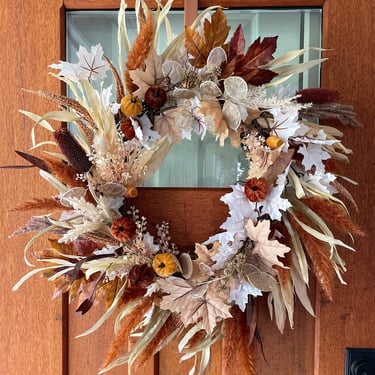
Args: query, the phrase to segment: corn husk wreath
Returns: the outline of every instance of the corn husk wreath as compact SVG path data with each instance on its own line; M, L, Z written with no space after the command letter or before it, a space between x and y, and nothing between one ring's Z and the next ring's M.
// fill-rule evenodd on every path
M270 313L281 332L287 319L292 327L295 295L310 314L314 314L307 292L310 269L316 277L326 297L332 300L332 281L336 273L341 282L345 264L337 248L354 249L335 236L333 231L363 235L362 231L352 222L341 196L356 207L351 195L341 184L337 164L348 161L349 150L341 142L342 132L333 127L318 124L311 119L336 118L346 125L359 126L350 106L339 104L339 93L326 89L306 89L290 95L283 94L282 83L290 77L321 63L323 59L293 65L292 61L308 50L292 51L276 59L272 56L276 48L276 37L257 39L245 49L245 38L240 25L228 40L229 27L221 7L212 7L201 13L191 27L171 41L161 56L156 53L159 28L163 23L171 36L167 15L173 1L151 12L143 1L137 1L138 35L133 43L128 40L126 25L126 4L122 1L118 16L119 70L106 58L100 45L78 51L79 63L61 62L50 66L60 71L54 76L68 85L73 94L72 98L40 91L32 92L55 102L61 108L41 116L25 111L20 111L35 122L31 133L33 149L58 146L41 157L19 152L22 157L40 169L40 175L57 190L56 196L33 199L18 205L15 210L36 210L43 211L14 233L37 232L25 247L24 257L27 264L34 268L15 285L15 290L31 276L40 272L55 284L55 297L67 292L70 302L77 301L77 311L84 314L99 300L106 304L107 312L82 337L98 329L109 316L116 312L115 337L100 374L124 363L138 367L177 336L182 359L196 358L191 373L203 373L209 363L211 345L223 338L226 372L234 360L248 374L254 373L253 362L249 357L248 346L253 339L255 322L251 320L254 302L258 296L267 295ZM229 216L222 226L223 231L196 245L194 252L181 251L169 241L168 223L159 223L155 237L148 232L147 221L132 203L138 187L158 169L172 145L190 137L193 131L203 138L206 132L213 133L221 147L227 138L234 147L241 147L249 163L246 181L234 183L231 192L220 198L229 206ZM108 70L113 74L116 91L116 102L110 100L111 89L99 84ZM124 354L121 348L131 333L138 333L140 338L130 352ZM51 132L51 139L37 143L37 130L41 127ZM36 250L36 240L50 234L50 247ZM72 128L51 126L50 120L72 123Z

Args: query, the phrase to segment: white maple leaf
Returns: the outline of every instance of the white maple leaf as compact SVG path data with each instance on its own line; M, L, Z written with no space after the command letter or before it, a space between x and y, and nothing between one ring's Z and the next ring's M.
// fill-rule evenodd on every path
M278 108L267 110L273 115L274 119L273 123L271 127L271 134L277 136L283 140L282 152L287 152L289 144L288 142L289 138L290 138L301 132L301 125L298 121L298 113L297 109L288 109L282 110Z
M78 63L74 64L67 62L62 61L58 64L54 64L50 65L51 68L56 69L60 69L59 75L68 78L77 80L90 79L94 80L106 77L106 72L109 68L108 62L103 59L103 50L100 44L95 45L97 46L92 46L89 53L86 48L80 45L77 55L79 59Z
M234 282L234 279L233 282L229 284L230 292L228 299L228 303L231 303L233 301L238 305L240 309L244 312L247 304L249 295L255 296L261 296L262 292L257 288L253 286L247 282Z
M269 240L270 228L270 220L264 220L259 222L255 226L252 220L248 220L247 224L245 226L247 233L249 237L252 241L256 242L255 246L253 250L253 254L259 255L266 264L271 266L273 265L277 265L281 267L284 267L283 263L278 259L278 256L283 258L285 253L290 251L290 248L276 240Z
M310 143L307 146L303 144L298 150L298 153L303 155L302 163L306 170L311 170L314 165L317 172L324 172L325 168L322 160L326 160L330 158L329 153L323 150L320 144Z
M291 205L288 199L282 198L281 196L284 190L284 185L276 185L278 186L272 187L268 195L264 201L258 202L257 206L261 211L261 215L268 214L272 219L276 220L281 221L282 218L281 211L286 211ZM255 210L256 204L257 203L249 202L253 205Z
M335 187L330 184L336 180L336 176L330 173L325 173L317 172L317 171L313 174L309 173L305 173L303 176L302 180L314 189L322 192L328 194L333 194L337 193L337 189L333 188Z

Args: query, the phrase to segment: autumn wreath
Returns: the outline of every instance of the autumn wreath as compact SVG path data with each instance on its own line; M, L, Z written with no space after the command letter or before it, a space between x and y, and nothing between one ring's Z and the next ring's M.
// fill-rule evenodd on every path
M323 60L294 64L288 64L307 50L292 51L274 60L277 37L257 39L245 50L245 38L240 24L228 41L229 26L221 7L213 7L201 13L195 22L171 42L161 55L155 52L160 24L166 21L172 0L152 13L141 1L136 11L140 31L132 45L128 39L125 20L126 5L123 1L118 15L120 50L125 48L128 59L116 68L97 44L89 51L82 46L78 52L78 63L59 62L50 66L60 71L55 76L71 88L72 98L40 91L33 92L57 103L60 109L41 116L25 111L20 111L34 122L32 137L34 149L53 143L59 151L47 152L43 158L20 152L21 156L40 169L40 175L57 189L57 195L26 201L17 206L17 210L43 209L44 213L34 217L14 234L37 232L24 249L26 264L38 266L18 282L15 289L31 276L40 272L56 285L55 297L67 292L71 301L78 301L77 312L86 313L101 297L108 308L97 323L82 335L95 331L116 309L117 315L115 344L110 348L101 373L126 362L138 366L175 337L181 338L177 349L183 354L182 359L199 358L191 372L203 372L209 362L210 346L223 337L227 361L232 359L248 368L247 375L255 371L246 351L255 331L247 328L244 311L251 324L253 300L267 292L270 311L282 332L287 316L292 325L295 294L309 313L314 314L307 293L310 266L328 299L332 296L331 283L334 273L341 279L345 264L338 251L338 247L353 248L333 235L340 232L362 235L362 231L351 221L340 194L354 203L350 194L339 181L335 164L348 161L349 150L341 143L339 130L312 120L335 117L345 124L357 126L351 107L339 104L339 95L335 90L307 89L289 94L279 87L289 76L307 69ZM222 226L223 231L196 245L190 256L170 243L167 223L160 223L154 237L148 232L146 219L132 203L138 187L158 169L172 144L190 138L192 131L203 137L206 132L213 134L222 146L227 138L234 147L242 148L248 163L247 180L233 183L231 192L220 198L229 206L229 216ZM116 88L116 100L111 100L111 87L93 85L105 76L111 70ZM129 353L121 352L121 344L136 330L141 336ZM35 132L38 126L50 131L52 139L38 143ZM35 241L43 235L51 235L49 248L35 249ZM70 123L57 129L51 125L50 119ZM248 332L249 337L233 334L237 330ZM231 346L232 337L241 337L241 341ZM243 350L234 350L240 344Z

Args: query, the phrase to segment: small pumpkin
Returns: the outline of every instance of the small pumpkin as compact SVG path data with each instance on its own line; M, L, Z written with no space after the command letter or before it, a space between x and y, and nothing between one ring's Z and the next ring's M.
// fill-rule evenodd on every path
M279 147L284 143L282 139L281 139L275 135L270 135L266 140L266 145L272 149L275 149Z
M159 253L154 257L153 261L152 266L155 272L158 276L166 278L172 275L181 269L180 268L177 258L172 254L170 253Z
M126 116L134 117L138 115L142 112L142 103L140 99L136 96L131 94L126 94L122 99L120 105L121 112Z
M258 202L262 201L267 197L269 190L269 185L267 181L263 178L250 178L245 185L244 190L246 197L252 202Z
M131 219L127 217L119 217L112 222L111 229L111 233L114 238L122 242L125 242L130 240L135 235L136 231L136 226L135 222Z
M125 198L127 198L132 199L137 197L138 195L138 191L136 187L131 186L127 186L126 189L125 194Z
M132 119L130 117L126 117L118 124L119 129L126 140L130 140L134 138L136 133L135 132L134 125L133 127ZM134 122L135 120L139 126L140 124L139 120L135 119L133 119Z
M144 101L150 108L154 110L159 109L166 103L167 99L167 95L166 91L162 88L158 86L150 86L145 93Z

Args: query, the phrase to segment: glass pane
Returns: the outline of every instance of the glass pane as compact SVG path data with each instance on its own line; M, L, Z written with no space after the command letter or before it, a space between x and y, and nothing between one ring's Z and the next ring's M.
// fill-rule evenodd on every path
M228 141L224 147L220 147L213 136L206 136L203 142L194 134L191 141L184 140L181 145L174 145L165 160L162 166L150 180L146 182L144 186L181 187L225 187L241 179L243 158L242 151L231 147ZM288 51L309 47L321 47L321 9L233 9L225 11L232 34L238 25L242 24L247 46L251 44L257 37L278 36L278 48L273 57L277 57ZM88 47L101 43L105 53L115 64L118 60L117 29L117 11L69 11L67 15L67 61L76 62L75 54L80 46ZM297 90L303 87L318 87L320 83L320 71L318 66L307 72L293 77L286 83ZM170 12L169 17L173 32L176 36L183 31L184 25L183 11L174 10ZM129 39L133 41L137 33L135 14L128 10L127 26ZM166 31L162 30L160 35L159 46L160 52L164 49L167 43ZM319 51L310 51L304 58L308 60L319 58ZM112 84L111 78L107 77L106 85Z

